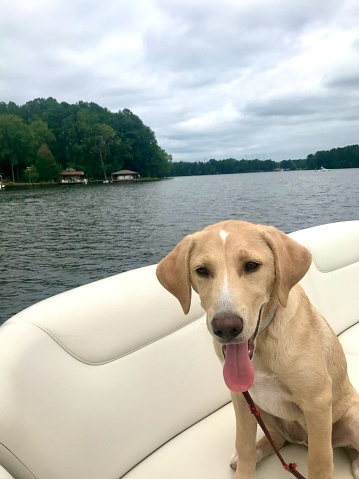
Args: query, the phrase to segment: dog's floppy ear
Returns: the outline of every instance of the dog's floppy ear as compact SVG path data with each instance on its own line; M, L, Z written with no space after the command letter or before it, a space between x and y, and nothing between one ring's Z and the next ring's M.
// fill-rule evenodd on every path
M266 242L273 252L275 264L277 294L280 304L286 308L289 293L293 286L301 280L309 269L312 259L311 254L308 249L298 243L281 231L273 227L264 227L262 233Z
M191 302L191 288L189 266L189 257L193 240L193 235L188 235L163 259L160 262L157 267L156 272L157 277L162 286L175 296L179 301L185 314L188 314Z

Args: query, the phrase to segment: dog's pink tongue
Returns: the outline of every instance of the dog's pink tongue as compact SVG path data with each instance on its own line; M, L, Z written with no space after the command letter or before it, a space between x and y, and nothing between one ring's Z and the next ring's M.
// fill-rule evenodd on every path
M240 344L229 344L226 346L225 359L223 374L226 385L231 391L238 392L243 392L248 391L253 384L254 380L254 368L248 353L248 342Z

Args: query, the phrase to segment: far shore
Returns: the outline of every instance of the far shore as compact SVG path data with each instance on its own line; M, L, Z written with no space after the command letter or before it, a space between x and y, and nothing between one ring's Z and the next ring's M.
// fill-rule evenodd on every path
M80 182L67 183L53 182L12 182L10 181L1 183L7 188L23 188L46 187L53 187L78 186L101 185L114 185L134 183L150 182L155 181L160 181L167 178L161 178L145 177L137 180L111 181L106 182L103 180L90 180L86 183Z

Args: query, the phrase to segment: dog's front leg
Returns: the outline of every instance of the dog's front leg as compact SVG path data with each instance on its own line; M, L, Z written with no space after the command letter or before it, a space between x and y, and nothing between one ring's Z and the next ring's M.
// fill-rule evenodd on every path
M254 479L255 475L256 461L256 433L257 425L255 417L251 413L242 393L231 393L236 419L236 448L238 460L236 472L233 479Z
M333 479L333 467L332 430L332 407L331 392L327 391L322 393L320 397L312 399L311 404L307 403L303 409L308 429L308 479Z

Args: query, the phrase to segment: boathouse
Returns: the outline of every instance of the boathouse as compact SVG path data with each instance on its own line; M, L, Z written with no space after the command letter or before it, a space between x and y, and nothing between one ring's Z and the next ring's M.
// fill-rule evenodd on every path
M111 174L112 178L112 181L116 182L117 181L134 181L139 179L140 177L139 173L134 171L128 170L121 170Z

